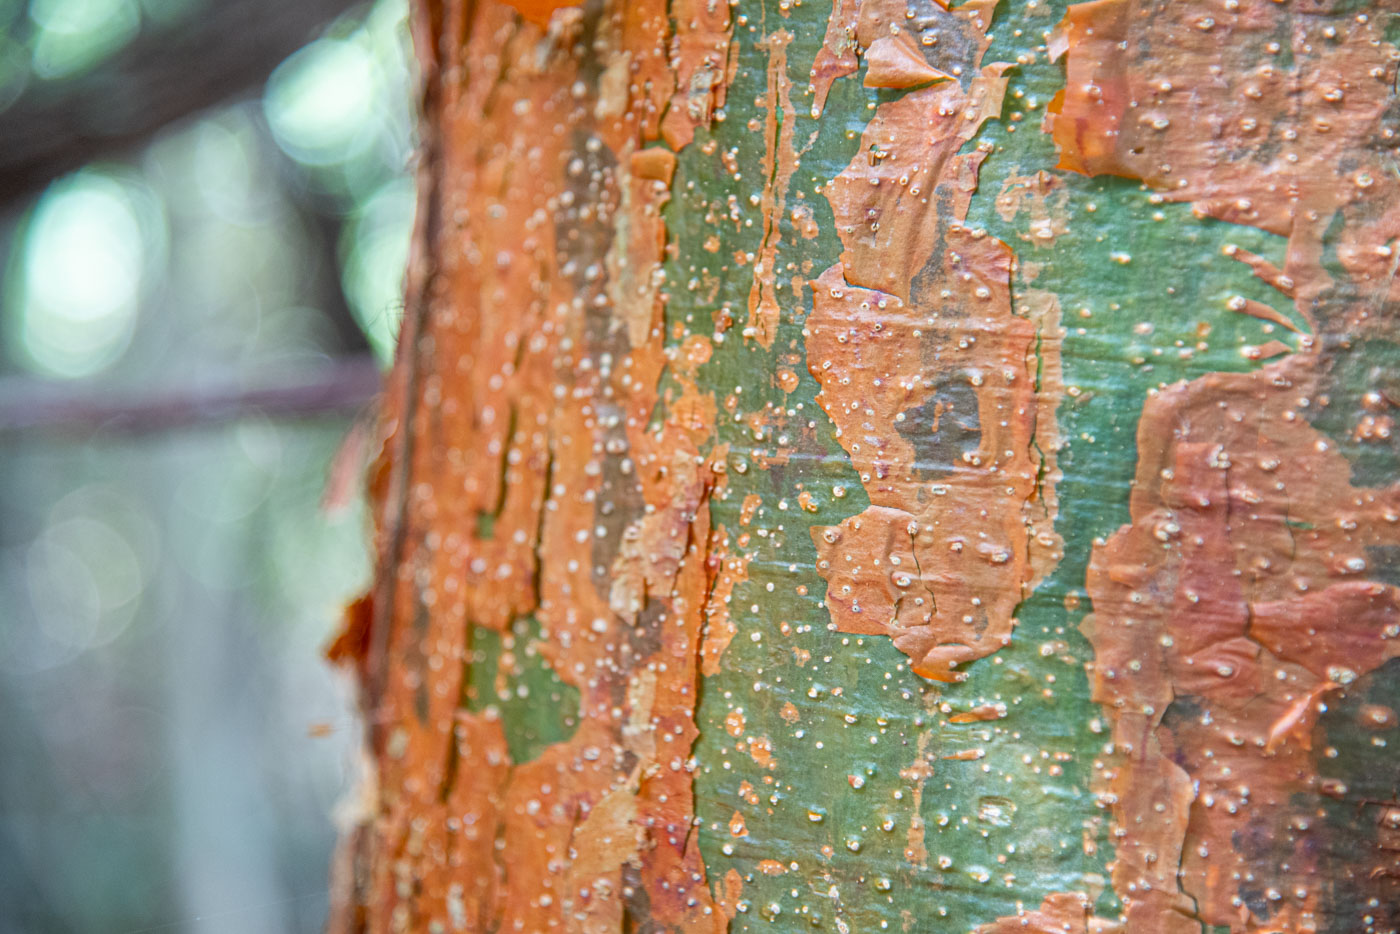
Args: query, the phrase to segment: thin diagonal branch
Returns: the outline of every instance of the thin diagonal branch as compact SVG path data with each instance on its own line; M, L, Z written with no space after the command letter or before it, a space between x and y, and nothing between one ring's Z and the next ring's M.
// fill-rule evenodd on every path
M324 363L306 372L184 386L137 394L120 394L90 383L64 384L21 378L0 381L0 436L19 434L74 436L152 434L222 424L253 416L281 419L307 418L339 413L352 414L372 402L379 393L382 378L376 361L367 354Z

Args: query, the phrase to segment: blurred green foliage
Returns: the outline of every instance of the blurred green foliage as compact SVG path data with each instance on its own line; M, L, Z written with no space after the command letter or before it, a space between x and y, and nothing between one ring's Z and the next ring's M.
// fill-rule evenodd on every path
M314 931L324 920L334 805L357 781L357 731L349 688L317 657L345 601L367 582L366 517L358 500L333 515L321 507L328 466L350 424L342 415L282 424L252 412L238 422L149 437L12 435L0 443L0 833L0 931ZM63 177L9 221L0 237L0 377L68 381L101 393L257 380L259 374L307 371L366 346L386 361L396 332L412 205L410 73L403 0L380 0L292 56L274 73L261 100L237 100L156 138L148 147ZM142 29L199 14L194 0L0 0L0 109L12 103L27 84L93 70Z

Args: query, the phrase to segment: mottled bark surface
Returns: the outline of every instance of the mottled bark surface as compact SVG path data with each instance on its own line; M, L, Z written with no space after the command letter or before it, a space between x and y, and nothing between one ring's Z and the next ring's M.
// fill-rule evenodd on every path
M975 0L946 7L932 0L655 0L581 5L424 0L415 12L425 111L420 214L405 323L374 477L380 574L333 649L363 684L371 778L338 867L334 931L1377 931L1400 925L1400 734L1400 496L1392 409L1399 404L1400 186L1396 157L1397 4L1318 0Z

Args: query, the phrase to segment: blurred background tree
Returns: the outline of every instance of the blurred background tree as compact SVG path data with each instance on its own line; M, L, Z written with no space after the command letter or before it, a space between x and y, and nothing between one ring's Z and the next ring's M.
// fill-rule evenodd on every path
M0 931L312 931L323 923L334 804L356 781L348 690L315 658L341 604L367 580L363 513L353 483L325 498L327 470L356 416L370 405L397 327L412 202L410 74L402 0L357 5L346 0L0 0L0 258L5 263L0 328L0 825ZM345 446L346 476L358 475L354 445Z

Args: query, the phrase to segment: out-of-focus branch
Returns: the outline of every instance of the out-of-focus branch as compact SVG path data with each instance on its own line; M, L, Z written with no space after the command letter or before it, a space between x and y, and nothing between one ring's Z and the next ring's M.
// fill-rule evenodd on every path
M228 422L251 416L285 419L355 412L369 404L380 391L381 375L377 362L367 354L319 364L307 371L254 381L245 380L172 387L156 392L127 395L92 384L60 384L16 377L0 381L0 435L12 435L19 432L50 435L147 434Z
M361 4L362 0L222 0L201 5L189 18L167 28L146 30L106 62L75 78L33 83L0 117L0 202L8 202L41 189L50 181L97 158L136 146L166 125L262 85L274 67L313 38L334 19Z

